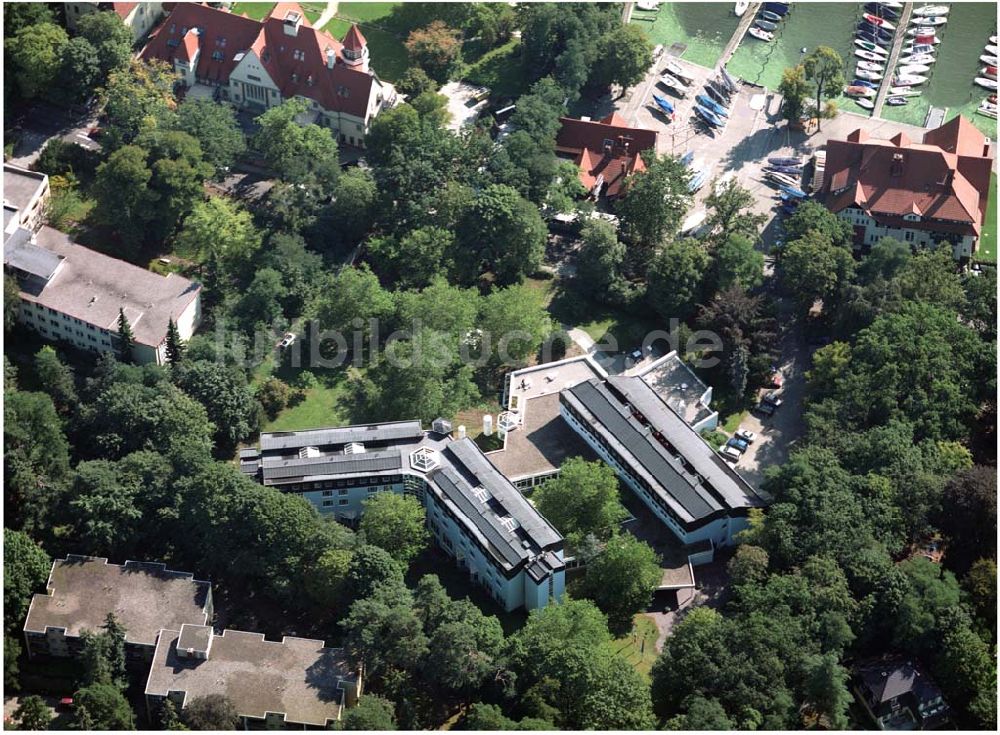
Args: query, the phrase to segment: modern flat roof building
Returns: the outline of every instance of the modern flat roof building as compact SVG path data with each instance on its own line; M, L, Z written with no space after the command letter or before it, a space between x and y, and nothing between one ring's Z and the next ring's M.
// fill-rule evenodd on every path
M20 289L19 321L46 338L64 340L81 349L104 353L117 349L119 309L123 309L135 337L133 355L138 362L165 362L165 344L169 320L173 318L183 341L191 338L200 320L200 284L173 273L163 276L79 245L63 233L43 225L35 234L21 227L4 242L4 266L17 279Z
M266 485L301 494L321 511L350 523L362 516L365 500L379 492L409 493L420 499L427 512L427 524L440 545L507 610L542 607L551 599L561 599L564 585L563 539L469 438L451 439L450 424L435 422L435 430L425 432L417 420L379 424L329 428L293 432L261 433L259 450L243 450L240 459L241 470Z
M605 461L615 468L619 476L685 545L708 540L715 546L729 545L739 530L746 527L749 508L764 506L764 499L704 441L696 430L640 377L611 376L604 380L593 379L564 390L560 396L563 417Z
M181 709L195 699L214 694L224 695L234 706L246 729L321 728L339 720L344 707L355 704L361 692L361 676L348 661L342 649L326 647L322 641L285 636L280 642L266 640L263 634L228 630L217 636L209 625L182 625L179 630L165 629L160 635L145 688L147 710L151 721L155 721L160 705L168 697Z
M33 231L40 223L44 208L50 196L50 190L48 176L42 173L32 171L5 163L3 170L4 240L19 227Z
M71 657L80 652L80 634L86 631L99 632L109 613L113 613L126 631L126 650L131 660L151 660L161 628L178 628L185 624L206 625L214 614L210 582L195 580L191 573L168 570L163 563L128 561L123 565L109 564L106 558L69 555L66 559L54 561L47 584L47 593L33 595L24 627L26 645L29 656Z

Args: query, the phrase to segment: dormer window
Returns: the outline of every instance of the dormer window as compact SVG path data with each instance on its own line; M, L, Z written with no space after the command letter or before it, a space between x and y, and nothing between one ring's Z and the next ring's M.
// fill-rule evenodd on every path
M921 221L921 216L917 214L912 213L908 213L903 216L904 220L912 222L917 222Z

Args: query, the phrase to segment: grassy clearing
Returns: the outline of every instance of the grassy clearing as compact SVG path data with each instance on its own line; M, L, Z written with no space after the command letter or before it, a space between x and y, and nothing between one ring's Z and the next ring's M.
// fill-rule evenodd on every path
M566 325L582 329L607 352L615 352L636 347L641 344L646 335L659 326L653 321L637 317L629 313L594 302L573 291L558 288L556 283L553 298L549 305L549 311L553 318Z
M390 15L395 8L401 4L397 2L347 2L338 4L336 17L355 22L362 23L378 21Z
M256 20L261 20L269 14L275 3L258 2L240 2L234 4L231 11L238 16L244 14Z
M516 97L525 93L530 85L525 75L520 54L519 39L512 39L511 41L484 54L472 64L468 66L462 76L463 80L489 88L495 97Z
M726 416L720 418L719 425L721 429L731 434L737 430L748 413L747 411L738 411Z
M369 24L359 23L360 28L368 43L372 66L380 77L392 82L396 80L409 68L409 58L403 42L392 33ZM352 25L352 20L343 19L339 14L322 29L336 38L342 40ZM394 5L391 3L382 3L379 5Z
M984 224L977 254L976 259L985 262L996 263L997 257L997 174L993 173L991 177L990 190L986 220Z
M634 619L633 631L613 641L609 644L614 652L622 656L638 671L645 676L649 675L651 668L657 657L655 646L659 634L655 622L644 614L637 614Z

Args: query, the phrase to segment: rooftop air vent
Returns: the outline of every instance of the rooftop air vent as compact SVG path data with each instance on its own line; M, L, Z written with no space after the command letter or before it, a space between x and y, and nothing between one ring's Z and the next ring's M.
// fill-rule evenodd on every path
M320 452L318 447L312 446L307 446L299 449L298 454L300 459L320 457Z
M357 442L353 442L348 444L344 447L344 454L347 455L360 454L364 454L366 451L365 445L361 443Z
M421 447L410 454L410 464L415 470L426 473L435 468L439 465L439 459L437 451L428 447Z

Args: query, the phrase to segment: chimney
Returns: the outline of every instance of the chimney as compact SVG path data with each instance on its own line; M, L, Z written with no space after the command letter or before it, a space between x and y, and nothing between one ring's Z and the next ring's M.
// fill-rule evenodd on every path
M302 16L297 11L289 10L286 14L283 23L284 30L287 35L293 36L297 36L298 30L302 21Z
M904 167L904 155L901 153L895 153L893 156L892 163L890 167L890 176L898 178L902 176Z
M326 48L326 64L328 69L333 69L335 65L336 61L336 52L331 48Z

